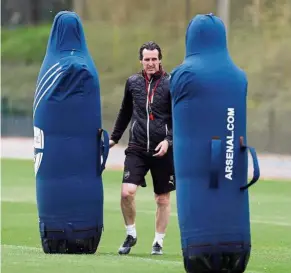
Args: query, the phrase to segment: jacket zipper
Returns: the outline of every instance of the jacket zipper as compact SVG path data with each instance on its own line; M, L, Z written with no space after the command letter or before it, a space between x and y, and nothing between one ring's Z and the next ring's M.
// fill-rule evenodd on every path
M131 128L132 138L133 136L133 130L136 123L136 119L133 123L132 127Z
M167 124L165 124L166 136L168 135L168 128Z
M147 152L149 152L150 146L149 130L149 124L150 120L149 115L149 103L150 103L148 98L148 94L147 96L146 108L147 116ZM149 95L150 91L150 90L152 79L149 82L148 86L148 90L147 91Z

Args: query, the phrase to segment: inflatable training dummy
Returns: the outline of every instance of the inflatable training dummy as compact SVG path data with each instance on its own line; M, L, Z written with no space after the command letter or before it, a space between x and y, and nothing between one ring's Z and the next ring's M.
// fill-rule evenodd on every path
M39 218L39 229L44 253L95 253L100 240L103 228L103 196L102 171L104 170L109 148L108 134L102 130L99 79L96 69L87 47L81 22L77 14L72 12L60 12L55 17L48 42L46 54L39 73L33 106L35 166L37 203Z
M247 146L246 127L247 78L244 72L234 64L228 52L224 25L220 18L210 15L198 15L192 19L188 26L186 34L186 55L183 63L172 71L170 82L173 110L173 137L174 159L177 182L177 202L178 216L185 270L190 273L240 273L245 272L251 249L249 204L248 187L259 179L259 170L255 150ZM252 180L248 185L248 149L253 157L254 175Z

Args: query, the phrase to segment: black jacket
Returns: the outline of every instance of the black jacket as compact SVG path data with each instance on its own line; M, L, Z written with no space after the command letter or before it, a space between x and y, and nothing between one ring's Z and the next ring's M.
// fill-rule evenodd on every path
M122 103L111 138L117 144L131 120L129 140L129 147L135 147L148 152L153 152L157 145L162 141L166 139L172 146L172 118L171 97L169 87L169 76L166 72L160 71L153 75L150 81L147 78L144 72L138 73L131 76L126 80L125 91ZM152 103L149 104L150 98Z

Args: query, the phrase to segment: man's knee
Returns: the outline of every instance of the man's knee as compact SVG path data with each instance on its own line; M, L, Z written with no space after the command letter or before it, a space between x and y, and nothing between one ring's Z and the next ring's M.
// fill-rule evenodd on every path
M133 199L136 193L137 187L137 185L133 184L126 183L122 184L121 198L124 199L128 199L126 200Z
M170 193L165 193L167 194L158 194L160 195L156 194L155 196L155 199L158 206L166 206L170 204Z

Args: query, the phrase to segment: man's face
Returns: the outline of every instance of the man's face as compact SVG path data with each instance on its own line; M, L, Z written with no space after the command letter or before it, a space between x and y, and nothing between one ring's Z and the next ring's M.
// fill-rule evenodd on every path
M144 49L143 52L143 59L140 61L143 66L143 68L146 73L146 74L151 75L158 71L159 71L159 67L161 62L158 57L159 55L159 53L157 49L151 50Z

